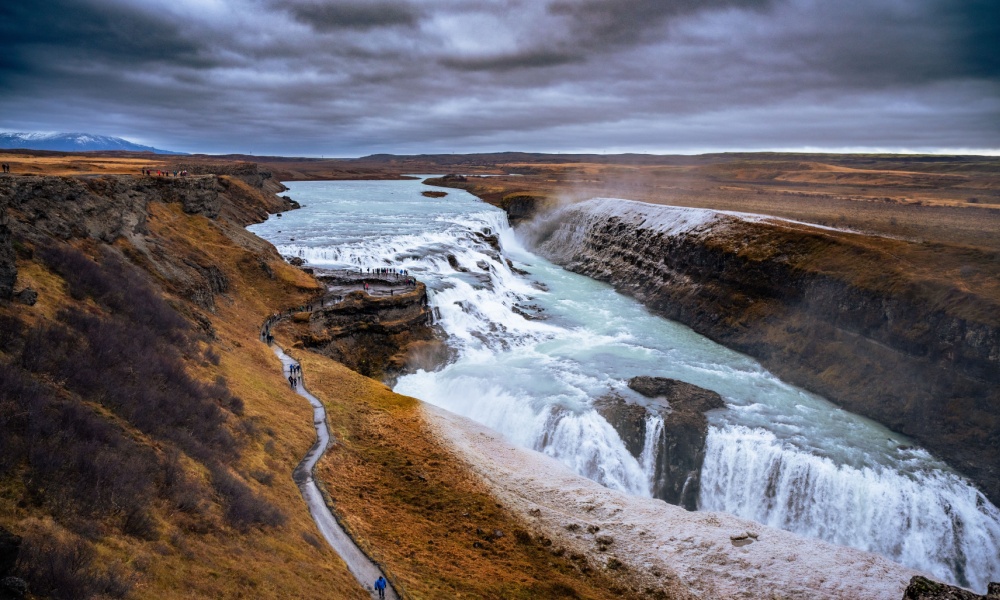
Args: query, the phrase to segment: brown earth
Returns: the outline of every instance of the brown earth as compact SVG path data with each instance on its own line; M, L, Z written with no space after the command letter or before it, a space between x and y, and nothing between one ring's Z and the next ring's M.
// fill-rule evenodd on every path
M234 524L223 494L211 491L216 484L211 465L225 455L189 455L168 432L140 429L129 414L56 380L39 379L40 385L53 385L58 398L45 410L72 410L80 422L106 423L105 439L131 439L133 460L150 456L145 466L158 489L166 467L185 482L187 496L155 495L148 503L147 525L121 524L117 511L88 513L73 507L79 498L44 489L25 477L38 469L27 456L7 453L0 475L0 525L24 537L36 550L21 558L19 572L50 582L63 596L88 597L97 590L115 597L158 598L319 597L367 598L332 550L315 541L319 537L289 474L313 442L310 408L283 382L277 360L266 346L255 342L257 325L273 306L303 301L316 291L316 282L289 266L267 244L244 232L244 223L205 215L182 198L203 197L210 212L229 213L239 202L227 194L224 180L189 181L177 196L139 188L147 183L128 177L104 176L92 179L24 178L0 192L17 254L17 288L32 287L39 295L33 306L0 302L5 328L15 320L30 328L62 328L66 310L80 310L112 327L119 317L100 298L78 298L76 287L42 258L44 247L76 248L86 257L112 256L141 268L139 283L163 298L190 324L196 347L175 349L187 375L204 384L223 382L242 408L226 413L224 428L238 441L239 457L226 466L237 487L248 488L259 505L273 507L284 517L246 530ZM5 405L0 422L3 438L25 435ZM66 425L49 433L61 440L64 453L75 447L77 433ZM19 344L8 339L0 358L6 378ZM257 194L258 207L264 214L281 203ZM116 351L114 339L106 337L101 351ZM101 441L94 441L88 451L103 457ZM47 564L32 563L38 552L47 554ZM76 469L91 469L84 455ZM32 591L40 598L48 595L36 586ZM125 472L110 471L110 476L127 477ZM135 361L151 360L147 355L135 355Z
M413 598L641 598L628 581L597 565L588 565L557 551L550 541L504 506L449 448L439 442L426 423L419 400L392 393L386 386L310 351L294 350L290 353L301 362L306 385L326 406L334 443L317 469L332 504L345 528L366 552L390 573L394 586Z
M367 598L341 561L321 541L290 474L313 441L312 409L286 385L277 358L258 338L260 324L276 310L306 304L323 291L314 277L286 263L269 244L245 231L245 225L290 205L271 194L265 172L236 163L185 178L151 178L138 175L22 176L0 178L0 261L12 284L0 301L0 446L0 526L26 538L15 573L28 579L36 596L168 598L308 597ZM403 397L327 358L299 350L309 386L327 405L336 444L320 468L340 517L365 551L380 561L405 597L605 598L638 596L610 571L554 554L546 542L509 511L425 429L415 400ZM220 419L214 434L234 441L205 452L178 427L164 429L111 401L115 392L90 393L112 374L145 373L151 359L178 366L171 377L206 386L202 408L217 417L189 416L192 432L199 421ZM76 486L91 490L83 473L96 469L151 494L139 505L138 522L114 507L88 512L48 474L72 452ZM130 329L137 336L148 324L128 320L136 306L149 302L160 312L153 315L186 333L163 336L160 356L128 349ZM33 400L46 413L76 415L68 420L24 416L18 389L8 390L12 373L28 387L49 390L51 399ZM57 362L75 348L116 357L92 378L81 378L75 364ZM59 440L60 461L38 465L39 448L29 451L20 441ZM143 402L141 390L168 387L174 382L152 378L128 382L136 395L121 402ZM123 272L135 298L117 298L110 269ZM30 288L39 294L32 305L12 301L10 293ZM54 349L41 364L25 350L43 342ZM74 422L98 428L103 438L87 441ZM92 462L108 456L130 461L120 467ZM151 478L148 486L131 478L136 467ZM55 428L40 439L28 424ZM65 268L66 263L86 266L79 274Z

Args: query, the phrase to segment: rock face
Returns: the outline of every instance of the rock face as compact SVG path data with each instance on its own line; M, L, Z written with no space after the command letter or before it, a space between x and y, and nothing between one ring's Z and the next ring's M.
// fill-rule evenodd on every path
M987 595L980 595L961 588L933 581L921 576L914 576L910 582L904 593L903 600L1000 600L1000 583L990 583Z
M647 442L653 444L653 497L696 511L707 430L705 411L726 406L717 393L678 380L640 376L630 380L628 385L633 390L653 400L649 407L629 403L619 396L611 396L600 399L596 404L597 410L617 431L631 454L639 459L646 449ZM651 416L662 418L662 426L650 433Z
M64 240L75 238L93 238L109 244L120 238L145 233L149 202L180 203L185 212L215 218L221 209L220 188L217 178L208 176L179 178L109 176L99 178L33 177L6 178L0 182L0 201L15 218L12 227L35 237L45 235Z
M408 367L431 368L447 356L445 347L438 339L432 324L432 315L427 303L426 287L420 282L410 291L389 296L373 296L361 291L350 292L341 302L318 310L304 317L308 324L308 331L299 336L303 346L328 356L367 376L378 378L391 378L405 371Z
M535 215L543 204L543 201L538 197L526 194L511 194L502 198L499 205L507 212L509 221L513 225L536 216Z
M684 323L702 335L756 358L781 377L914 438L971 478L994 503L1000 503L1000 354L1000 309L995 300L954 289L943 289L896 273L890 281L886 267L896 263L889 249L884 251L812 228L695 209L670 207L613 199L596 199L560 209L520 228L538 252L570 270L608 282L665 317Z
M52 239L67 241L91 239L110 244L124 237L172 290L210 311L214 310L216 295L227 293L229 282L207 253L199 249L190 249L182 259L177 250L147 237L147 223L155 209L154 204L177 204L185 213L201 215L224 227L230 227L233 236L245 241L248 248L278 257L268 245L235 228L266 219L269 211L285 210L289 203L250 185L241 179L229 179L212 175L180 177L144 177L121 175L96 177L25 176L0 178L0 299L13 299L16 268L12 244L45 245ZM19 300L32 300L30 293ZM257 179L267 181L259 173Z

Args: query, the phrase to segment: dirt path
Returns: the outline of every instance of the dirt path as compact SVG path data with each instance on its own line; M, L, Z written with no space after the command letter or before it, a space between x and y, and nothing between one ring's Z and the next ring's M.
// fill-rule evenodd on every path
M339 525L325 501L313 477L314 468L330 444L330 438L324 406L318 399L307 391L300 379L295 389L297 393L306 398L313 407L313 421L318 439L293 472L293 478L298 486L320 531L331 547L345 562L349 570L359 582L374 597L378 597L372 585L383 573L375 563L371 561ZM299 364L275 344L272 349L282 362L284 377L289 378L290 368ZM391 600L398 600L399 597L391 585L387 585L385 597Z

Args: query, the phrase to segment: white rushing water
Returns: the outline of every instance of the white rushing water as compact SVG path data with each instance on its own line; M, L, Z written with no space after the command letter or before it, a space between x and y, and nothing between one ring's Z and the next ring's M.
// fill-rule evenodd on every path
M648 424L646 449L637 459L629 453L615 430L593 408L593 401L612 392L643 403L624 383L635 375L673 377L716 391L725 398L728 408L711 412L699 503L702 510L721 510L798 533L876 552L945 580L984 590L988 581L1000 579L1000 512L963 478L905 438L777 379L752 359L726 349L680 325L650 314L643 306L600 283L566 271L529 252L507 224L505 214L456 189L443 199L424 198L419 192L428 188L415 181L293 182L288 193L306 207L249 228L276 245L282 254L300 256L316 267L404 267L428 285L430 300L458 358L438 371L401 376L395 389L488 425L516 443L552 455L581 474L612 488L647 497L651 492L653 436L663 423L653 416ZM706 215L679 212L689 223L705 221ZM500 253L489 243L491 234L499 236Z

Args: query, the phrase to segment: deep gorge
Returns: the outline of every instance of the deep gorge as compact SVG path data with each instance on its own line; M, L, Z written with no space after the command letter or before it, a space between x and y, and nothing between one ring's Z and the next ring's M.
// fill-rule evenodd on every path
M1000 309L993 301L954 289L941 289L901 275L892 266L891 248L882 252L852 242L852 236L778 221L751 220L709 211L657 206L620 200L594 200L546 214L525 227L526 235L543 255L568 269L607 282L666 317L688 325L701 334L755 358L781 377L916 439L975 481L992 502L1000 501L1000 471L996 459L1000 452Z

